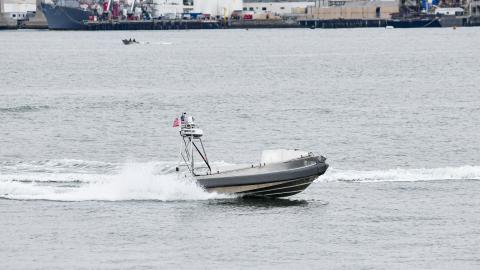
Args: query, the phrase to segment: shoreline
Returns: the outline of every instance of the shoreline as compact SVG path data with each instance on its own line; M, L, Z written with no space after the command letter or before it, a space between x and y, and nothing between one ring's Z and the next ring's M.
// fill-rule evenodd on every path
M49 29L46 22L31 21L27 21L17 25L0 25L0 30L14 30L29 29L61 31L111 31L134 30L180 30L213 29L271 29L294 28L326 29L361 28L383 28L387 27L398 28L431 28L454 27L471 27L480 26L480 17L460 18L434 17L430 18L392 19L387 20L383 19L334 19L326 20L304 19L294 21L292 20L264 20L232 21L226 22L215 20L210 21L188 20L161 20L139 21L84 21L82 29Z

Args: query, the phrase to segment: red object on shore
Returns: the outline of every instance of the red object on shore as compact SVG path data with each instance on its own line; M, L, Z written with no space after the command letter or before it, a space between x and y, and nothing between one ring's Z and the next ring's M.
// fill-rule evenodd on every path
M253 19L253 15L251 14L244 14L244 15L243 19L246 20L252 20Z
M116 2L113 3L112 14L114 18L115 16L115 18L119 16L119 4Z

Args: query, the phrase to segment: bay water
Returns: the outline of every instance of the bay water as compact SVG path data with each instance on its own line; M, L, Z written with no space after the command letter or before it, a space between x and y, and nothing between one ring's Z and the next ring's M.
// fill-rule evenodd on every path
M479 28L411 29L301 29L89 32L50 31L0 31L0 269L429 269L478 269L480 265L480 105ZM257 163L262 150L284 148L310 151L327 157L330 169L301 194L277 200L252 199L205 192L192 181L179 179L175 173L179 144L178 131L172 127L173 119L183 112L193 114L204 131L207 154L217 168ZM124 46L122 38L135 38L141 44Z

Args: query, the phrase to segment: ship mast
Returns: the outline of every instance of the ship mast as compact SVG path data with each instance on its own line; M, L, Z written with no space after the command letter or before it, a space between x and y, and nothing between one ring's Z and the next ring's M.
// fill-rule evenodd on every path
M130 13L128 14L133 14L134 13L134 9L135 3L137 1L133 0L130 8Z
M195 122L193 117L183 113L180 118L175 120L174 125L180 127L179 133L181 137L180 146L180 150L178 166L176 167L176 171L180 171L180 167L186 167L193 176L198 175L196 170L203 169L207 169L207 174L211 174L211 169L201 137L203 136L203 132ZM194 155L200 156L202 165L196 166Z

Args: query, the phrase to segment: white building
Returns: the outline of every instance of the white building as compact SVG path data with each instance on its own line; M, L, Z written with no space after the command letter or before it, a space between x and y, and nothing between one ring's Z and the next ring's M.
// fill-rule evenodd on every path
M243 4L243 0L194 0L194 7L193 12L199 13L210 14L213 16L230 16L234 11L238 11L242 10Z
M177 16L183 13L195 13L208 14L212 16L229 16L235 11L242 10L243 0L154 0L154 17L169 15L167 16Z
M36 0L0 0L0 12L6 14L8 14L11 18L15 20L22 19L26 19L26 16L28 12L35 12L36 10Z
M315 0L255 0L244 0L243 7L243 12L264 13L268 13L278 15L297 13L298 10L305 10L309 6L315 6Z
M476 18L480 17L480 0L471 0L470 3L470 14L473 16L478 17Z
M176 17L178 13L180 16L184 11L184 9L183 0L154 0L153 3L153 16L156 17L165 16L169 16Z

